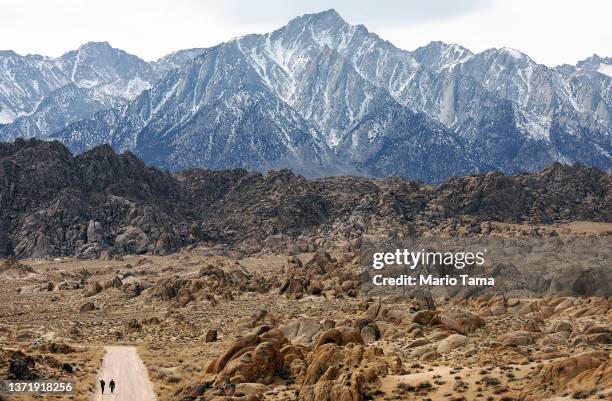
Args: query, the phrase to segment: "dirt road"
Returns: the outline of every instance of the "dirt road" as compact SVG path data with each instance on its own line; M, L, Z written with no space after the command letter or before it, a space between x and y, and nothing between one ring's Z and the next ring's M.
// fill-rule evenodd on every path
M102 368L98 374L96 391L93 397L93 401L155 401L156 398L154 393L153 386L149 379L147 370L139 356L135 347L123 346L110 346L105 348L106 352L103 361ZM109 386L111 379L114 379L116 385L114 393L111 394ZM103 395L101 392L99 381L103 379L107 384Z

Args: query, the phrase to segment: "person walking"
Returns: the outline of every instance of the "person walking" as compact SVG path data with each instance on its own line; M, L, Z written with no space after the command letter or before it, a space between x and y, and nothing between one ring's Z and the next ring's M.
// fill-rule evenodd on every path
M112 393L114 393L115 386L115 382L112 378L109 384L111 392Z
M104 393L105 387L105 383L106 384L104 380L100 380L101 392L103 395Z

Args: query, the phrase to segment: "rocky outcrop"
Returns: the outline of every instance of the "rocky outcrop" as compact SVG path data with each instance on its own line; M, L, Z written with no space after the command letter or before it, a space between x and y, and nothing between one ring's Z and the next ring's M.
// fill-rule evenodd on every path
M189 233L181 214L172 211L174 202L179 195L178 182L169 175L148 167L130 153L118 155L108 146L102 146L74 158L59 142L48 142L16 140L13 144L0 144L0 227L4 228L0 252L21 257L29 256L36 257L69 255L89 258L99 257L103 250L108 248L115 252L142 252L154 249L160 251L169 250L188 242ZM146 234L147 245L141 247L143 238L123 234L133 226ZM116 238L121 235L122 242L115 244Z
M166 278L158 280L151 288L150 297L157 300L169 302L176 307L183 307L192 301L201 299L209 301L213 306L217 304L219 299L233 299L232 291L247 292L267 292L271 287L270 282L259 276L250 274L239 265L223 266L206 265L208 266L201 268L196 278ZM132 296L138 296L142 290L142 283L131 283L122 288Z
M401 367L400 359L385 358L380 348L368 347L354 343L349 343L345 348L333 343L327 343L316 348L302 365L298 377L299 390L298 395L298 400L303 401L359 401L367 399L367 387L377 381L380 376L398 372ZM297 370L296 363L292 367Z
M523 393L527 401L533 401L551 397L561 394L571 382L574 387L578 383L586 384L581 380L593 380L598 382L607 379L600 376L596 371L600 366L604 366L601 371L606 371L605 363L609 360L609 353L604 351L590 351L554 361L544 366L540 371L527 385ZM577 375L581 375L579 379Z
M455 331L460 334L467 335L477 330L485 325L485 320L478 316L468 312L454 312L452 313L443 313L440 317L441 323L449 329Z
M13 257L8 257L4 262L0 264L0 276L7 278L21 278L33 273L34 273L34 269L30 266L20 262Z
M555 164L539 173L522 174L512 177L496 173L451 178L435 188L397 178L376 180L360 177L333 177L310 181L287 170L273 171L265 175L239 170L216 171L190 170L172 175L147 166L130 153L117 154L108 146L100 146L75 157L61 143L17 140L13 143L0 144L0 256L35 257L70 255L89 258L116 253L168 252L198 241L224 243L244 253L255 253L267 248L288 251L309 251L325 246L325 238L339 238L350 241L357 240L368 230L392 220L405 227L411 236L438 230L451 235L490 234L493 228L489 221L547 223L572 220L612 221L612 177L608 174L591 168ZM560 277L555 286L568 286L580 294L588 289L578 275ZM308 270L330 262L318 259ZM303 291L317 291L316 285ZM601 293L607 289L603 287L594 290Z
M345 272L342 268L344 264L336 260L324 250L319 249L308 262L304 264L297 257L290 257L288 260L288 266L285 272L286 277L282 282L279 289L279 293L291 299L299 299L306 295L327 295L334 296L343 294L352 297L356 296L360 283L358 277L352 272Z
M296 394L299 401L354 401L367 399L371 386L375 384L380 377L392 373L398 373L402 365L398 357L385 355L380 348L364 345L358 330L346 328L341 330L332 329L322 333L317 343L308 347L289 342L281 330L271 329L261 334L246 335L238 338L232 343L214 360L208 366L206 370L207 377L204 383L186 388L178 399L184 400L193 399L208 400L218 396L230 400L248 393L265 391L265 385L289 380L297 385ZM313 325L315 322L301 322L305 325ZM314 325L312 331L321 327Z

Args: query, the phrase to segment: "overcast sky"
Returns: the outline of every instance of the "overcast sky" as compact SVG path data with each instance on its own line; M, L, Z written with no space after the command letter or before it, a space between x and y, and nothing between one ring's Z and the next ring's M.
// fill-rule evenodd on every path
M351 24L365 24L369 29L402 48L412 50L433 40L457 43L476 51L494 47L513 47L526 53L538 62L550 65L575 62L596 53L602 56L612 56L612 1L608 0L380 0L309 0L21 0L0 0L0 50L12 49L21 54L34 53L57 56L88 41L108 41L113 45L150 61L180 48L209 46L248 33L269 31L281 26L297 15L334 8Z

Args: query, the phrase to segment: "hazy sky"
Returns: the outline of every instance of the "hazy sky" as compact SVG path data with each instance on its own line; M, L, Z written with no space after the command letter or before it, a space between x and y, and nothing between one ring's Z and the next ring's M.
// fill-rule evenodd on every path
M0 50L12 49L22 54L33 53L57 56L88 41L108 41L112 45L150 60L182 48L209 46L248 33L269 31L281 26L297 15L334 8L351 24L362 24L399 47L410 50L435 40L457 43L476 51L494 47L513 47L526 53L538 62L550 65L575 62L596 53L602 56L612 56L612 0L600 0L388 0L309 0L100 0L0 0Z

